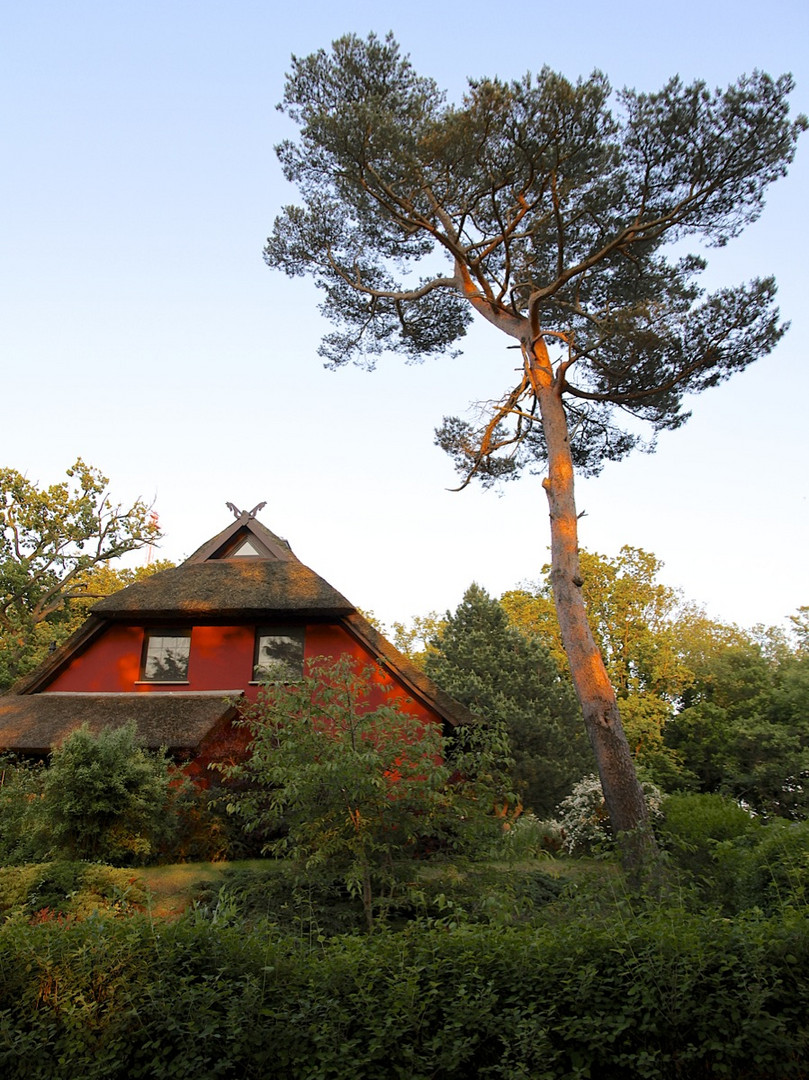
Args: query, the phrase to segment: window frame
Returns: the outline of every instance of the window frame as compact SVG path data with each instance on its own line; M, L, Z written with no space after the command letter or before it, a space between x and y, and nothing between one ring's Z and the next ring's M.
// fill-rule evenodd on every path
M190 663L192 629L182 627L153 627L144 629L144 634L141 654L139 684L156 685L185 685L189 683L188 674ZM182 639L188 642L187 652L185 656L185 670L184 677L158 678L150 677L147 671L150 643L156 638L169 638Z
M289 684L301 682L304 677L305 649L305 627L279 624L255 626L254 637L254 643L250 685L276 684ZM262 678L259 671L260 651L262 647L262 639L269 638L283 638L296 642L299 646L299 659L296 654L294 661L284 661L282 657L274 662L279 663L295 663L295 673L293 677L288 671L279 677L271 678ZM298 670L298 658L300 663Z

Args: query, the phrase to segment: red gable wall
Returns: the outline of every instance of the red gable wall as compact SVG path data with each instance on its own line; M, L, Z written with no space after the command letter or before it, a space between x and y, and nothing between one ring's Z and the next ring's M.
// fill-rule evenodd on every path
M255 626L193 626L187 683L145 683L139 681L144 632L142 627L113 624L82 653L73 657L69 664L42 692L151 693L242 690L249 701L255 700L259 686L251 683L255 634ZM305 659L310 660L321 656L334 660L347 653L361 663L372 663L376 657L341 626L333 624L310 624L305 627ZM408 707L408 712L435 722L439 718L430 710L413 701ZM402 700L408 696L407 691L394 677L394 682L399 688Z

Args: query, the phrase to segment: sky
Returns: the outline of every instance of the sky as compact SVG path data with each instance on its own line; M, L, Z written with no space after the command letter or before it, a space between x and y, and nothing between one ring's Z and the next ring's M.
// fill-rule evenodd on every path
M460 356L407 367L397 356L384 357L375 372L324 370L316 348L327 329L313 284L268 270L261 253L277 212L296 197L282 176L273 147L296 130L277 109L291 55L305 56L345 33L393 32L419 73L431 76L457 101L469 77L517 78L546 64L574 78L600 68L617 88L659 89L673 73L721 87L754 68L795 75L794 112L809 112L809 5L795 0L662 4L632 0L505 6L470 0L463 5L351 3L183 0L28 0L5 6L0 21L0 205L4 221L0 238L0 463L45 486L57 482L78 455L105 472L115 502L152 501L165 535L159 556L180 561L232 520L226 501L246 510L266 500L259 520L290 542L296 555L382 624L455 608L473 580L495 595L538 578L549 556L548 512L539 477L527 477L496 492L469 488L459 494L449 460L432 440L444 415L463 414L471 402L500 396L506 339L485 324L473 329ZM771 189L763 216L739 239L711 256L709 285L731 284L774 272L789 332L770 356L693 402L693 418L682 430L662 435L656 454L630 458L577 485L582 547L613 557L624 543L651 551L665 564L660 578L717 619L745 626L776 624L809 600L809 311L804 264L809 237L809 134L787 177Z

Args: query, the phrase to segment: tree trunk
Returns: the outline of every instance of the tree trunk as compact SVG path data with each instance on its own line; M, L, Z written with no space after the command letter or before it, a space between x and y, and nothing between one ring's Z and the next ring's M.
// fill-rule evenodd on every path
M582 709L585 725L594 753L613 830L619 840L622 860L626 869L635 874L657 850L649 827L647 806L621 722L615 694L588 622L582 594L578 550L578 523L574 494L574 474L566 415L559 386L564 376L552 377L549 364L531 362L531 381L538 400L548 454L549 472L543 483L549 503L551 532L551 583L563 645L569 662L574 687Z

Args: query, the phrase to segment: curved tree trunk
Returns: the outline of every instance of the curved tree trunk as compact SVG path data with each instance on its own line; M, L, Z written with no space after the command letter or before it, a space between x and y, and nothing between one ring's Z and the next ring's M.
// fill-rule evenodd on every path
M594 753L613 829L621 842L622 859L626 868L634 873L657 849L649 827L647 807L620 718L616 697L599 650L591 632L582 595L578 550L578 522L574 494L574 474L566 415L560 389L564 374L553 376L549 363L533 355L529 366L531 382L538 401L548 454L549 472L543 483L549 503L551 534L551 583L563 645L569 662L574 687L582 709L585 725Z

